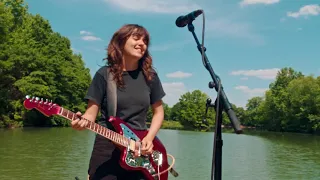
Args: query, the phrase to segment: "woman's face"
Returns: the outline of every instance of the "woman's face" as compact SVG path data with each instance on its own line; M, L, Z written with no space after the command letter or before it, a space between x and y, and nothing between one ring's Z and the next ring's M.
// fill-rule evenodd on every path
M144 40L144 37L142 36L134 35L134 34L130 36L126 42L124 48L124 52L123 54L128 57L138 60L140 60L144 55L147 49L147 46Z

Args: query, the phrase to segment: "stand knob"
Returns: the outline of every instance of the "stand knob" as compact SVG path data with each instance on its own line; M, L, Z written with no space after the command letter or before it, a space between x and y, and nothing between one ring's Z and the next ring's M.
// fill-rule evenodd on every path
M212 81L210 81L208 85L210 89L213 89L215 87L215 83Z
M206 118L203 118L202 123L208 126L209 126L209 123Z
M212 100L209 98L208 97L206 104L207 102L207 106L211 104Z

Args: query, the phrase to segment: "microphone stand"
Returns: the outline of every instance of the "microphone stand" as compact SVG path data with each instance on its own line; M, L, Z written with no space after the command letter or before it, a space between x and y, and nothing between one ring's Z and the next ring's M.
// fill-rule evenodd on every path
M199 50L202 56L204 56L204 63L203 61L205 67L209 72L211 76L213 81L209 82L209 88L211 89L215 88L217 92L217 97L214 104L211 104L211 99L207 99L206 108L206 114L209 107L215 107L216 115L216 121L214 141L214 145L212 163L211 180L213 180L213 173L215 180L221 180L222 168L222 149L223 143L221 130L222 120L222 113L223 109L227 114L236 133L238 134L242 133L242 129L240 128L240 124L224 92L221 84L220 79L214 72L211 66L205 53L206 48L203 49L204 54L202 54L202 46L199 41L194 31L194 26L191 21L188 25L188 29L192 34L196 42L198 50Z

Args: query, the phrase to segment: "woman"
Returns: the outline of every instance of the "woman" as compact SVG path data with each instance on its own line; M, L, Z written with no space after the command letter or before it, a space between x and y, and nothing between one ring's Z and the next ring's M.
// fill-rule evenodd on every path
M140 130L147 130L146 121L148 108L151 106L153 111L153 116L149 132L146 137L142 140L141 151L142 154L151 153L153 146L152 142L161 126L164 116L164 112L162 104L162 99L165 95L159 78L152 68L152 59L148 51L148 48L150 36L146 29L141 26L133 24L128 24L120 28L113 36L107 50L107 63L115 78L117 85L117 116L129 124L133 129ZM129 172L121 168L118 163L120 152L114 147L113 143L97 134L95 141L90 161L88 172L90 180L140 180L144 179L142 173L137 171ZM88 106L86 112L81 116L93 122L96 118L100 108L102 117L99 121L100 124L109 128L113 129L111 125L108 121L106 91L106 85L107 65L98 70L94 76L85 98L88 100ZM86 125L86 121L82 120L77 120L72 122L73 129L82 130ZM78 111L78 115L82 115Z

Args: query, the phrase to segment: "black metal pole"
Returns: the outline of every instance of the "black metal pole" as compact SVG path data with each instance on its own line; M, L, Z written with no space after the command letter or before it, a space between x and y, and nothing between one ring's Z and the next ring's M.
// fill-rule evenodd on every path
M194 27L192 23L188 23L188 29L192 34L196 42L197 46L198 49L202 56L204 56L204 62L203 62L205 67L209 72L212 78L213 82L213 83L210 82L209 85L210 89L210 83L213 84L216 91L218 92L217 97L215 104L216 106L218 103L218 112L216 111L218 118L216 118L216 129L215 133L214 144L212 164L211 179L214 177L215 180L221 180L222 168L222 147L223 145L221 129L222 121L222 112L223 110L227 113L233 127L236 133L238 134L242 133L242 129L240 127L240 123L235 114L230 103L229 102L227 97L223 90L222 83L221 85L220 79L214 72L209 62L205 52L206 48L204 46L204 54L202 54L202 47L194 31ZM219 89L220 87L220 91L218 91Z
M237 134L241 134L242 133L242 129L240 127L240 123L229 101L223 89L222 84L221 85L221 95L220 99L221 99L224 111L226 112L229 118L234 129ZM203 53L204 59L204 65L205 67L209 72L215 85L215 90L218 91L220 78L215 74L207 57L205 52L206 50L205 46L204 48L204 55ZM191 23L188 24L188 29L192 34L196 42L197 46L198 49L202 56L202 49L198 39L194 31L194 25Z

